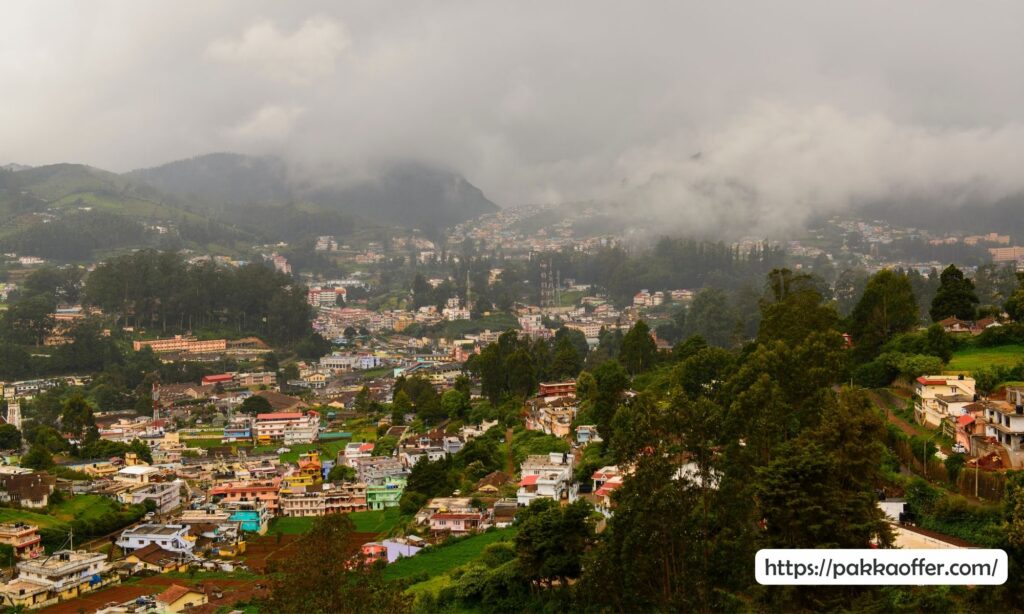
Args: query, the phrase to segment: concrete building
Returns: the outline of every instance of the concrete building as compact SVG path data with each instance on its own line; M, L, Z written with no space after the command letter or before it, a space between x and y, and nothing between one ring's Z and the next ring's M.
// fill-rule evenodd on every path
M933 427L938 427L946 416L945 410L951 404L958 406L969 404L975 400L975 379L962 375L927 375L916 378L914 387L916 396L915 405L915 418L917 422Z
M367 510L366 485L361 483L345 483L337 485L326 484L320 489L311 489L282 493L280 504L282 515L290 517L313 517L336 513L344 513Z
M101 587L113 581L108 574L110 567L105 554L82 551L60 550L49 556L21 562L17 564L18 577L0 587L0 605L13 608L19 606L30 608L36 608L54 604L60 601L77 597L81 594Z
M519 505L524 506L528 505L537 498L548 498L558 501L566 500L570 502L575 500L577 489L572 476L574 461L573 456L568 453L553 452L548 455L539 455L529 456L522 464L521 478L517 495L517 501Z
M154 501L157 514L167 514L179 507L181 503L180 497L181 481L161 483L152 483L127 493L125 497L127 503L134 504L143 504L148 500Z
M190 555L195 545L194 539L189 534L189 527L183 524L173 525L151 524L142 524L125 530L115 543L119 547L128 552L140 549L151 544L155 544L166 551Z
M313 443L319 435L319 414L313 411L307 412L281 412L258 414L255 425L255 433L258 442L264 443L274 441L282 441L285 445L299 443Z
M0 524L0 543L7 544L13 548L15 556L19 559L34 559L44 552L37 526L19 522L17 523L6 523Z

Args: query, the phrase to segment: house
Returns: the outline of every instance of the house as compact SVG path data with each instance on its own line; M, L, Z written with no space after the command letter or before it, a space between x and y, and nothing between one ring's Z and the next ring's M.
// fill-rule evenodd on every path
M314 517L337 513L345 513L367 510L367 488L365 484L359 483L344 483L340 484L325 484L319 489L310 489L282 492L280 503L281 507L281 515L289 517Z
M543 397L554 397L567 396L576 397L576 382L571 380L570 381L549 383L539 383L539 389L538 396Z
M138 569L162 573L173 571L181 567L188 557L180 553L164 549L154 542L137 550L133 551L125 557L125 561L134 565Z
M202 377L200 382L203 386L219 384L223 386L234 384L234 376L229 373L223 373L221 374L207 375Z
M375 444L371 442L349 442L346 446L343 452L343 464L354 466L353 462L357 459L369 458L372 456Z
M572 423L576 416L578 405L574 396L562 396L546 397L536 396L526 400L526 410L525 427L529 430L535 430L559 437L565 438L569 437L572 431Z
M186 525L179 524L173 525L151 524L143 524L125 529L115 543L119 547L126 552L131 552L145 547L151 544L155 544L164 549L177 554L191 555L195 543Z
M444 459L446 455L445 449L438 447L430 447L424 448L403 446L399 453L399 459L405 469L410 470L419 462L425 459L428 462L435 462Z
M406 478L402 477L392 477L387 479L380 483L366 486L366 498L367 508L371 510L380 510L398 506L400 500L406 485Z
M938 427L945 416L950 405L961 408L965 405L975 400L975 382L973 378L962 375L926 375L917 378L914 385L915 399L915 418L919 423L933 427ZM965 397L970 399L964 402Z
M319 434L319 414L313 410L305 412L297 412L287 411L258 414L255 423L255 431L257 442L262 443L268 443L272 441L281 441L287 445L299 443L310 443L315 442Z
M173 584L154 598L164 611L174 614L185 611L187 609L200 606L208 603L208 599L205 593L176 584Z
M519 507L516 500L512 499L503 499L494 503L491 511L492 521L495 527L500 528L504 528L512 525L515 519Z
M611 516L614 509L614 502L611 495L624 484L624 473L616 466L606 466L597 470L591 477L593 482L592 491L595 502L595 509L607 517Z
M451 512L460 513L468 513L474 510L470 497L438 497L429 500L414 517L415 522L420 525L428 524L430 519L434 514Z
M938 322L939 325L943 327L944 331L949 334L971 334L974 327L974 323L969 321L961 320L955 317L949 317Z
M262 390L255 393L265 398L270 404L274 412L299 412L308 409L308 405L301 399L270 390Z
M181 481L161 483L152 483L129 492L122 496L123 501L130 504L143 504L148 500L153 501L156 506L154 511L159 514L166 514L179 507L181 503L180 499Z
M222 502L226 504L244 502L250 503L258 502L264 505L272 515L277 514L279 507L279 501L280 479L271 479L267 480L259 480L232 482L228 482L216 485L207 492L212 500Z
M53 492L56 485L56 478L45 472L34 472L30 473L10 473L0 474L0 501L9 503L26 508L37 509L46 507L49 502L49 497Z
M585 445L591 442L600 442L602 440L598 433L596 425L578 425L576 428L576 439L577 443Z
M459 513L447 512L438 512L431 516L429 522L430 529L432 533L449 533L453 535L464 535L470 533L476 532L479 528L485 517L482 513L476 512Z
M566 500L571 502L576 499L577 489L572 477L574 462L573 456L568 453L553 452L548 455L536 455L530 456L523 462L517 497L518 505L527 506L536 498L549 498L558 501Z
M985 416L985 433L987 437L994 438L997 443L1001 444L1009 450L1014 452L1024 450L1024 388L1007 388L1007 401L990 400L986 403Z
M37 526L20 522L0 524L0 543L10 545L14 552L15 557L19 559L34 559L43 553L43 548Z
M227 521L237 524L242 531L257 533L261 535L265 534L268 528L271 515L269 510L265 504L259 501L241 501L237 502L224 503L222 507L228 514Z
M499 492L500 488L509 482L511 478L509 475L501 471L494 471L483 478L476 483L475 487L477 491L489 494L495 494Z
M405 476L408 472L399 459L392 457L378 457L355 458L350 464L356 471L357 481L370 485L384 483L387 479Z
M150 466L140 465L122 467L114 478L117 481L123 482L135 485L142 485L149 484L151 480L160 473L159 469Z
M244 387L273 386L277 384L276 373L266 371L264 372L238 373L233 378L236 385Z
M110 568L106 554L83 551L59 550L48 556L17 563L18 577L0 586L0 605L11 607L23 606L29 608L40 607L73 598L111 583L115 579L109 574Z

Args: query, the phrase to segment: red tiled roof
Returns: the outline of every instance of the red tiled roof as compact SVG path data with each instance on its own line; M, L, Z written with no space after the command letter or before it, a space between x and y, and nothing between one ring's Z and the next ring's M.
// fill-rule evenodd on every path
M919 376L916 381L924 385L947 385L947 379L930 379L923 376Z
M957 421L960 426L965 426L975 421L974 417L970 415L963 415L958 417Z
M175 584L169 587L155 598L158 602L169 604L173 603L190 592L198 592L181 585Z
M536 484L540 476L538 475L529 475L523 477L518 486L523 486L534 485Z

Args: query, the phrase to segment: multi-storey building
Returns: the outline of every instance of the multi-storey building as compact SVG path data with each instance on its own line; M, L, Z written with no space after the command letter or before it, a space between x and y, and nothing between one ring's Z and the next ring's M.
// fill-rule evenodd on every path
M319 435L319 414L313 410L306 412L281 412L258 414L255 425L255 433L258 442L280 441L286 444L305 443L313 443Z
M398 478L386 478L382 483L366 486L366 500L367 508L371 510L382 510L391 507L395 507L399 505L399 501L404 491L406 484L406 480L404 477Z
M148 500L153 501L156 506L155 511L160 514L166 514L179 507L181 503L180 499L181 481L160 483L152 483L137 489L127 492L123 496L127 503L134 504L142 504Z
M322 516L335 513L344 513L367 510L366 485L361 483L344 483L336 485L325 484L322 489L308 489L282 493L280 502L282 515L290 517L301 517Z
M28 608L35 608L53 604L59 601L76 597L82 593L97 589L110 583L113 579L108 574L110 567L106 554L83 551L61 550L47 556L17 563L18 577L0 587L0 605L13 608L20 606Z
M937 427L947 415L946 410L950 405L961 406L971 403L975 400L975 379L961 375L926 375L917 378L915 382L915 418L919 423Z
M520 506L529 505L535 498L548 498L558 501L564 500L573 501L576 497L576 486L572 477L574 459L572 454L553 452L548 455L539 455L529 456L522 464L522 476L517 493L517 501Z
M227 339L200 340L193 337L185 337L177 334L174 338L133 341L133 350L138 351L145 347L149 347L156 353L176 352L195 353L211 353L222 352L227 349Z
M44 552L37 526L24 523L0 523L0 543L7 544L13 548L15 556L19 559L28 559L35 558Z

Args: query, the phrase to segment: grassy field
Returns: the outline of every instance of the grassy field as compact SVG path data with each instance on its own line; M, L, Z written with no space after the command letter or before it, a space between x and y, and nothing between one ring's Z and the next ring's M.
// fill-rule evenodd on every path
M50 513L60 520L69 523L75 519L94 520L98 518L117 511L118 505L110 499L99 495L79 495L68 499L51 508Z
M379 510L362 512L353 512L350 516L358 532L364 532L387 533L402 521L398 506L383 510Z
M401 518L398 507L379 511L353 512L349 516L355 526L356 531L362 533L386 533L396 526L401 522ZM271 534L279 532L286 535L304 534L310 531L316 519L311 517L280 517L273 520L269 530Z
M385 579L394 580L417 575L425 572L434 577L471 561L479 556L487 545L501 541L514 539L516 528L507 528L483 533L459 540L450 545L429 549L409 558L404 558L386 567L383 573Z
M331 441L313 444L295 444L286 446L280 443L270 445L256 446L253 450L253 454L262 454L271 453L283 447L287 447L290 451L280 455L281 462L293 463L297 462L300 454L308 452L312 450L319 450L321 459L326 460L334 460L341 449L342 451L350 440L345 439Z
M273 519L268 530L268 534L274 534L279 533L287 535L301 535L309 532L316 518L310 517L278 517Z
M1009 345L994 347L966 347L956 351L948 366L948 370L972 372L990 366L1013 366L1024 360L1024 345Z
M0 522L6 523L11 522L23 522L39 526L41 528L51 528L66 529L68 524L53 516L45 514L36 513L25 510L9 508L0 508Z

